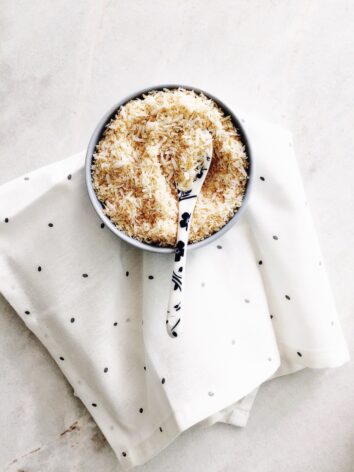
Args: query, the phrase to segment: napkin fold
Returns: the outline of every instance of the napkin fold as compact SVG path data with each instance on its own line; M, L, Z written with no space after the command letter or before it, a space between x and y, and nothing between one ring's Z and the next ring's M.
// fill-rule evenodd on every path
M245 425L258 387L269 378L307 368L337 367L349 359L295 159L290 133L282 128L248 117L244 124L252 148L255 165L253 187L248 207L239 222L219 240L188 254L183 335L175 340L166 335L165 320L173 256L143 252L121 241L102 224L89 201L85 185L83 152L14 180L0 187L0 290L28 327L46 347L72 386L75 394L83 401L115 452L124 470L144 463L173 441L176 436L193 425L209 425L220 420L240 427Z

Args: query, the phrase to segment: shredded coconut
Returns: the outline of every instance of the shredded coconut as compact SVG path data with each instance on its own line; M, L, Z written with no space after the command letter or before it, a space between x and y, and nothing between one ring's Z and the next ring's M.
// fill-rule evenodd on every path
M120 108L107 127L97 146L92 165L93 186L106 214L119 229L135 239L159 246L174 246L176 241L178 212L178 202L176 185L183 190L189 188L206 150L205 130L209 131L213 141L213 155L210 168L195 207L191 224L189 242L200 241L221 229L241 206L248 176L247 171L248 162L244 146L230 118L224 114L214 101L200 94L180 88L176 89L150 92L141 99L132 100Z

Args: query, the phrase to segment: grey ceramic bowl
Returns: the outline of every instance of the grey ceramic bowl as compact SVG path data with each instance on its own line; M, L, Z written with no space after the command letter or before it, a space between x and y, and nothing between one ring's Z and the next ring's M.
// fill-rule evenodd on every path
M141 90L125 98L112 107L102 118L94 131L89 143L86 156L85 170L88 193L93 206L101 219L108 228L116 235L128 243L138 248L153 252L162 253L170 253L174 251L174 248L161 247L144 243L133 238L118 229L110 219L103 213L103 205L98 199L92 184L91 166L94 160L93 155L97 145L101 138L105 130L106 126L116 114L120 107L132 99L141 98L145 94L151 91L157 90L183 88L187 90L192 90L198 93L202 93L207 97L211 99L218 104L225 114L230 116L238 132L245 147L249 162L248 173L249 178L247 183L242 205L226 225L217 232L201 241L188 245L188 249L196 249L206 245L214 241L228 231L238 220L242 214L249 198L252 184L253 168L253 164L249 142L240 122L235 115L225 104L215 97L203 90L193 87L182 85L160 85Z

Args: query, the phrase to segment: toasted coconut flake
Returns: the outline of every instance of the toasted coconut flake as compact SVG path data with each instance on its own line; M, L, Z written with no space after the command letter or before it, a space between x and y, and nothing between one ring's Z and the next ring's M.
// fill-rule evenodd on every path
M141 99L132 100L122 107L108 125L97 147L92 166L93 185L99 199L104 205L104 211L117 227L133 238L160 246L175 246L177 231L178 203L176 188L187 189L195 177L208 145L207 139L213 140L213 155L210 168L195 207L190 229L190 242L200 241L221 229L241 206L248 176L247 171L248 162L244 146L230 118L211 100L202 95L182 89L150 92Z

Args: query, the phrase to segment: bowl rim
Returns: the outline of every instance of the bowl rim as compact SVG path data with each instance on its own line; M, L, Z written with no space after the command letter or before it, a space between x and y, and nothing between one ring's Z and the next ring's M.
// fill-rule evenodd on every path
M162 247L146 243L129 236L123 231L119 230L107 215L103 211L103 205L98 198L93 187L91 166L95 149L105 130L106 126L116 114L121 106L134 99L140 98L144 95L152 91L161 91L165 89L172 90L180 88L202 94L211 99L223 110L226 115L230 117L240 136L245 149L248 160L248 167L247 171L248 177L242 203L240 207L225 225L219 230L206 238L202 240L188 245L188 250L193 250L202 247L215 241L229 230L239 219L244 212L249 200L250 195L253 184L254 170L254 165L250 145L245 131L240 121L232 110L219 99L211 94L197 87L177 84L166 84L151 86L140 90L120 100L105 113L99 121L94 131L91 136L87 149L85 161L85 174L86 186L90 200L95 210L102 221L114 234L126 242L140 249L146 250L150 252L161 253L172 253L176 249L173 247Z

